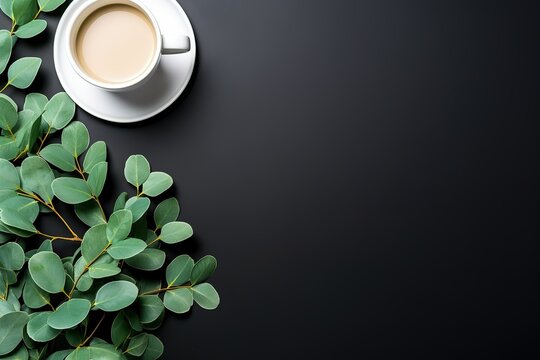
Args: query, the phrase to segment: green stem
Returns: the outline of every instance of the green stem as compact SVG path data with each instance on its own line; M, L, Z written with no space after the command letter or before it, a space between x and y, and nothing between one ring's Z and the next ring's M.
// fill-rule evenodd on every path
M182 288L190 288L192 287L191 283L190 285L171 286L165 287L167 288L162 288L145 292L139 295L139 297L141 296L148 295L159 294L159 293L171 290L174 290Z

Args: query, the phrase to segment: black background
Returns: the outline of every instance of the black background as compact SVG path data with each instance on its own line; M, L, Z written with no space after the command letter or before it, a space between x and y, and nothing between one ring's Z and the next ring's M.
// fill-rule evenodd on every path
M120 126L101 121L78 109L77 117L89 127L92 139L108 142L111 167L108 208L115 193L128 188L122 178L123 162L132 153L144 153L155 169L171 173L182 205L182 219L193 224L197 237L173 249L199 257L210 252L219 259L219 268L212 281L223 297L220 309L211 313L197 308L189 316L168 318L159 333L166 346L165 359L260 359L349 358L375 359L538 358L539 326L539 137L538 74L539 12L532 1L432 1L374 0L370 1L262 0L181 0L193 24L199 48L196 70L186 94L163 114L140 124ZM43 68L33 89L51 95L61 90L52 62L52 43L59 12L45 17L51 23L45 35L16 45L15 56L36 55L44 58ZM20 100L19 90L7 92Z

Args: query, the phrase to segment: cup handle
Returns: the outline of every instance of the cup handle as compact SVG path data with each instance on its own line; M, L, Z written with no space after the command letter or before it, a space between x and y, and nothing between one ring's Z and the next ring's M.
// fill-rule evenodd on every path
M190 51L190 37L182 35L180 36L168 36L162 35L162 54L177 54L184 53Z

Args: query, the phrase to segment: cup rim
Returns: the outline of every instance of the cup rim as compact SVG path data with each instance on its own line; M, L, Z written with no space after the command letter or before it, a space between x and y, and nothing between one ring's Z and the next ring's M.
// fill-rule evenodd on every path
M71 19L67 27L69 43L68 44L68 57L72 66L79 76L91 84L95 86L109 90L121 90L130 88L142 82L152 74L161 56L162 38L159 26L156 19L146 6L140 0L93 0L80 7ZM127 81L117 83L101 81L94 78L85 72L78 63L74 48L74 44L80 27L86 18L92 13L103 7L116 4L123 4L135 7L142 12L151 21L156 37L156 48L152 60L148 65L145 70L133 78ZM84 15L88 8L99 5L89 13Z

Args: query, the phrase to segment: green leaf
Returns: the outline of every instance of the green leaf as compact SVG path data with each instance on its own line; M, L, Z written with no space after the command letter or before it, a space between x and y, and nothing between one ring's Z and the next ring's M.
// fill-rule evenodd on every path
M83 257L81 257L76 261L74 268L74 277L79 279L78 284L77 282L76 288L80 291L88 291L93 284L94 280L89 276L88 272L83 272L87 263Z
M115 260L110 256L106 254L101 256L98 260L89 267L89 276L95 279L104 278L112 276L119 274L121 270L118 266L118 261Z
M154 219L157 229L161 229L164 225L170 222L176 221L180 213L180 207L177 198L170 198L161 202L156 208L154 212Z
M146 324L151 323L157 319L158 319L161 314L164 310L164 306L162 301L158 295L146 295L139 298L139 311L140 321L142 324Z
M60 332L60 330L54 329L47 324L49 317L52 313L51 311L44 311L46 312L33 313L27 325L27 332L29 337L33 340L39 342L47 342L55 338Z
M164 306L169 310L180 315L189 311L193 304L193 295L189 288L180 288L165 292L164 299Z
M147 180L150 174L150 166L146 158L142 155L131 155L127 160L125 164L124 173L126 180L131 184L138 188Z
M50 127L58 130L62 129L73 119L76 109L75 104L71 99L64 91L53 96L50 101L46 105L42 116L45 122L49 124Z
M18 213L23 217L33 223L36 219L39 213L39 207L38 203L34 200L30 198L21 196L17 196L6 200L1 203L0 207L4 209L9 209L14 210Z
M129 343L128 348L124 351L127 353L131 355L139 357L140 356L144 353L147 347L148 343L148 337L146 333L142 333L132 338Z
M108 170L108 166L107 162L102 162L95 165L89 175L87 181L92 191L92 194L96 197L100 196L105 184Z
M190 256L186 255L180 255L173 260L167 267L166 272L166 277L167 283L169 287L173 286L182 285L187 282L190 278L194 264L194 260Z
M78 121L75 121L70 124L62 131L61 140L63 146L67 150L75 157L77 157L83 153L88 148L90 139L88 130L84 124Z
M45 359L48 360L63 360L74 350L70 349L69 350L65 350L57 351L50 355L50 356Z
M61 259L56 253L48 251L43 251L32 256L29 261L28 266L30 274L35 283L42 289L52 294L63 292L66 275Z
M164 350L164 348L163 344L159 338L152 334L148 334L148 345L146 350L143 355L142 354L141 360L155 360L159 359L162 355Z
M22 345L20 345L13 351L6 355L0 357L0 359L5 360L28 360L29 358L28 350L27 350L26 346ZM30 359L34 360L35 358Z
M133 197L128 199L125 205L125 209L130 210L132 214L132 219L133 223L134 223L143 217L148 210L151 202L150 199L143 197Z
M25 24L32 20L37 12L37 4L35 0L13 0L12 13L14 21L15 19L16 24L20 26Z
M220 302L220 298L216 290L211 284L207 283L202 283L191 288L195 302L204 309L208 310L212 310L217 308Z
M50 295L46 292L37 286L31 277L28 277L25 283L22 296L23 298L24 304L30 308L34 309L38 309L50 303Z
M154 197L158 196L164 192L172 186L173 180L171 176L163 172L152 172L144 183L142 193L148 196Z
M113 281L104 285L98 290L94 304L98 308L104 311L109 312L118 311L131 305L136 299L138 295L138 287L129 281L120 280L122 281Z
M27 237L24 233L25 232L32 234L38 233L32 222L30 221L15 210L7 208L4 208L0 213L0 219L3 224L8 226L12 232L14 227L14 229L19 229L24 231L23 233L15 232L14 233L20 236Z
M121 353L117 351L113 348L104 348L94 345L89 347L80 347L76 349L67 356L65 360L124 360L125 358Z
M54 329L62 330L71 328L81 323L88 315L91 308L91 302L85 299L71 299L59 306L48 318L47 324Z
M99 256L104 253L109 243L107 239L106 232L107 225L103 224L99 224L91 228L87 231L83 237L81 248L82 255L88 264L92 262Z
M126 203L128 196L127 192L122 192L117 198L114 205L113 212L115 212L117 211L125 208Z
M124 239L128 236L131 230L132 224L132 214L130 210L124 210L115 211L110 217L106 229L106 235L109 242L114 243Z
M26 110L30 110L34 112L36 115L40 116L43 112L48 102L48 100L46 96L42 94L38 93L31 93L27 95L26 95L24 104L23 108Z
M91 173L94 166L102 162L105 162L107 158L107 150L105 142L101 141L93 143L88 150L84 158L83 166L85 173Z
M105 218L104 218L101 210L97 202L91 200L77 205L75 205L75 212L77 216L82 222L91 227L100 224L105 224L106 222Z
M42 61L40 58L34 57L26 57L19 59L12 63L8 70L8 83L17 88L21 89L25 89L29 87L34 80L41 65ZM28 1L26 0L20 0L23 1ZM18 1L14 2L17 3Z
M13 132L13 129L17 123L18 119L18 115L15 109L13 108L11 103L7 99L0 97L0 128L1 128L9 132Z
M15 139L4 137L0 137L0 159L12 160L13 159L17 156L18 152L19 152L17 144Z
M214 257L210 255L206 255L198 261L197 261L192 270L190 278L192 285L200 283L212 276L215 271L217 267L217 261Z
M180 242L185 240L189 238L193 235L193 230L191 226L187 223L183 222L170 222L163 227L160 235L160 239L165 243L172 244Z
M8 63L11 56L12 48L12 39L9 31L5 30L0 30L0 75L4 71Z
M111 338L114 345L118 347L128 338L131 332L131 328L126 318L123 313L124 312L119 312L116 316L112 324L111 331Z
M4 159L0 159L0 189L17 190L20 186L20 181L18 172L14 165L11 162Z
M36 156L31 156L24 160L21 165L21 176L24 189L32 192L40 196L45 201L50 204L54 196L51 185L54 179L54 175L51 169L45 160Z
M130 238L113 243L111 247L108 249L108 253L115 259L120 260L131 258L142 252L147 246L145 242L139 239L133 238Z
M13 270L17 271L22 269L25 262L25 254L23 248L18 244L14 242L10 242L0 246L0 267L4 269Z
M0 355L4 355L9 353L16 348L21 341L23 336L23 330L29 319L27 314L25 312L17 311L15 312L9 313L1 317L0 318L0 322L3 326L0 326Z
M82 203L91 199L92 195L90 187L87 182L81 179L64 177L55 179L52 183L52 190L55 196L59 198L62 201L68 204L77 204Z
M147 248L137 255L131 258L125 260L128 265L136 269L147 271L152 271L160 269L164 264L166 256L164 251L157 249L151 248Z
M20 38L25 39L33 37L39 34L45 30L47 26L47 21L40 19L35 19L18 28L14 35Z
M75 160L73 156L60 144L50 144L41 150L39 154L44 159L51 164L62 170L67 172L71 172L75 171L76 167Z
M65 2L67 0L38 0L38 3L43 12L50 12L55 10Z
M15 0L0 0L0 8L4 14L8 16L11 20L12 18L12 9L13 1Z

